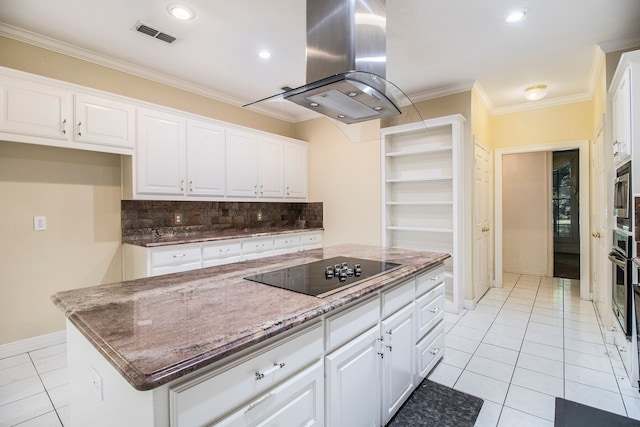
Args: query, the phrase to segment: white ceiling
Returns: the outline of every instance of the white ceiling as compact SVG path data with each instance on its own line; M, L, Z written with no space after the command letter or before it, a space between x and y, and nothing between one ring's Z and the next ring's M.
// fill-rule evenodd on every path
M415 101L471 89L475 81L484 101L493 113L518 110L532 106L523 97L524 88L534 84L547 84L550 92L540 105L591 99L601 52L597 47L610 51L640 45L640 0L387 0L387 77ZM174 0L0 0L0 34L29 42L204 94L239 106L280 92L282 86L296 87L305 84L306 5L305 0L183 0L198 13L195 19L185 22L176 21L166 11L166 5ZM314 113L287 102L260 104L259 110L292 121L304 120ZM138 20L176 37L177 41L170 45L132 30ZM527 6L529 12L526 21L513 24L506 23L505 18L510 9ZM272 52L272 59L262 61L257 54L264 47Z

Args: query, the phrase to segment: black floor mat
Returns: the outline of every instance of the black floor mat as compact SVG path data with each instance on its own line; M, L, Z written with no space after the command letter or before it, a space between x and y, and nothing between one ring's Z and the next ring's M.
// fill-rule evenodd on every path
M556 397L555 402L555 412L554 427L623 427L640 426L640 421L629 418L616 414L598 409L564 399Z
M455 427L473 427L483 404L483 400L430 381L424 380L386 426L391 427L420 426Z

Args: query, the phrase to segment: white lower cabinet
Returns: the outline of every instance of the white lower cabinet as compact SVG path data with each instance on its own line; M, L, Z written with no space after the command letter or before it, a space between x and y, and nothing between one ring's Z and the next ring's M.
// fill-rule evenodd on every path
M401 310L381 322L381 327L383 339L382 380L382 396L383 424L387 423L411 394L416 386L414 371L414 349L415 345L414 332L414 303L412 302Z
M318 361L314 365L263 395L253 400L229 416L214 425L221 427L268 426L304 426L308 427L317 426L324 426L324 406L323 385L324 379L322 362Z
M379 326L376 325L329 355L325 357L326 392L327 396L326 400L327 426L380 426L380 375Z
M318 248L322 248L322 230L300 233L289 233L264 237L255 237L221 240L200 243L180 244L149 248L130 244L123 244L123 274L124 280L129 280L222 265L245 260L254 259Z

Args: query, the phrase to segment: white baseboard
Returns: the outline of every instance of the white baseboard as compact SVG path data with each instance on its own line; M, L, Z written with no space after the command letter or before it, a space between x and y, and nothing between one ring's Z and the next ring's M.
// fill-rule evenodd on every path
M464 302L464 308L469 310L473 310L475 309L477 305L475 301L473 300L465 299Z
M18 341L0 345L0 359L9 357L46 347L60 344L66 342L66 331L64 330L59 331Z

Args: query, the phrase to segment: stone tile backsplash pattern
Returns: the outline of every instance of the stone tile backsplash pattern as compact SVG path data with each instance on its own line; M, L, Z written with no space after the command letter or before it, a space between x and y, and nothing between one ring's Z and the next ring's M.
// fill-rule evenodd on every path
M123 238L145 237L151 234L162 235L172 235L234 230L243 231L268 231L323 228L323 202L301 203L213 202L199 201L156 201L122 200L121 205L121 221ZM175 213L182 215L182 224L175 224ZM259 212L263 220L258 221Z

